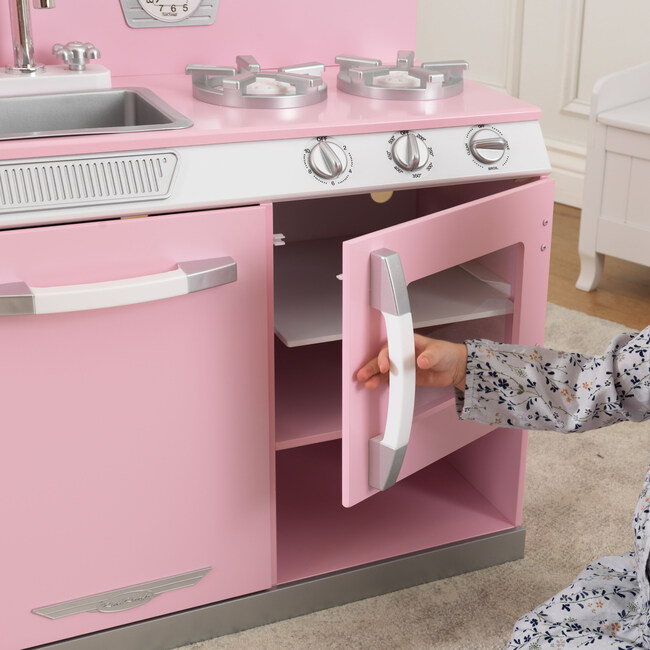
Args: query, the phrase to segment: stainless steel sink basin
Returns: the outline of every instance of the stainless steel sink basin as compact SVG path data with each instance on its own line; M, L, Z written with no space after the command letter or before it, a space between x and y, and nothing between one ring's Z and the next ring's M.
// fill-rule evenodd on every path
M124 88L67 93L0 97L0 140L77 135L123 133L186 128L192 125L191 121L170 106L149 90L144 88Z

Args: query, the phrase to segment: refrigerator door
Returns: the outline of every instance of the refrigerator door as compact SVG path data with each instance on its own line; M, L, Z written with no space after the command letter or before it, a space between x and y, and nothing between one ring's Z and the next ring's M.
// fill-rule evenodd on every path
M6 650L30 647L269 588L273 573L272 466L269 391L271 207L255 207L0 232L0 284L22 285L39 309L0 316L1 391L3 403L0 462L0 518L4 524L0 542L0 629Z

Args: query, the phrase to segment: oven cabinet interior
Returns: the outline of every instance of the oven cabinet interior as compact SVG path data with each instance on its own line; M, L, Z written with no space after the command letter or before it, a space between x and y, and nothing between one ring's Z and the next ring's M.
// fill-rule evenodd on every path
M369 439L381 434L386 420L388 385L369 392L354 379L357 369L376 353L386 336L381 312L370 304L370 256L374 251L387 249L399 254L416 331L455 341L481 337L537 345L543 341L550 246L553 184L549 178L401 191L382 204L365 195L274 206L274 232L284 234L284 245L276 247L274 256L277 530L279 583L289 582L521 526L526 437L524 432L457 420L454 392L450 389L417 389L410 439L397 484L381 493L369 486Z
M3 400L0 463L0 574L0 647L14 650L186 609L271 587L274 559L272 473L273 450L270 433L271 206L5 231L0 234L0 283L4 294L11 293L13 283L24 282L32 289L41 312L74 311L0 316L1 395ZM225 258L236 264L236 277L196 277L179 288L179 269L205 268L197 261ZM91 309L112 300L135 304ZM136 278L142 286L123 291ZM2 298L2 309L10 310L9 298ZM46 617L32 612L43 607Z

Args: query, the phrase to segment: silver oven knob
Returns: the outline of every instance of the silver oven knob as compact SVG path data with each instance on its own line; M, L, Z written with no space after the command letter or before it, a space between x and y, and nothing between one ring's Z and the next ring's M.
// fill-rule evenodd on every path
M336 178L344 172L347 166L347 157L345 151L337 144L323 140L317 143L311 150L309 154L308 161L309 166L315 174L324 179L331 180Z
M487 128L483 128L474 133L471 138L469 143L470 151L474 158L483 163L490 164L498 162L504 155L508 147L508 141L494 130Z
M423 167L427 164L429 156L428 148L425 141L414 134L409 132L398 137L393 144L392 149L392 157L396 164L402 169L408 171L414 171Z

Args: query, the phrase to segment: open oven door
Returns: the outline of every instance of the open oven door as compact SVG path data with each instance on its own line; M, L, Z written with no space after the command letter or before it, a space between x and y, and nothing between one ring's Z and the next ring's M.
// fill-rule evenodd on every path
M519 184L512 182L509 189L441 210L440 187L420 192L418 213L426 216L344 242L343 249L342 438L342 505L352 506L466 445L497 427L458 421L453 390L446 389L424 397L415 390L415 365L412 330L454 322L498 318L504 325L503 341L537 344L543 342L550 247L554 181L543 179ZM388 340L391 357L391 383L369 392L355 378L356 372ZM456 189L456 194L479 193L486 192L477 187ZM486 287L486 292L473 293L476 281ZM488 327L485 338L493 338Z

